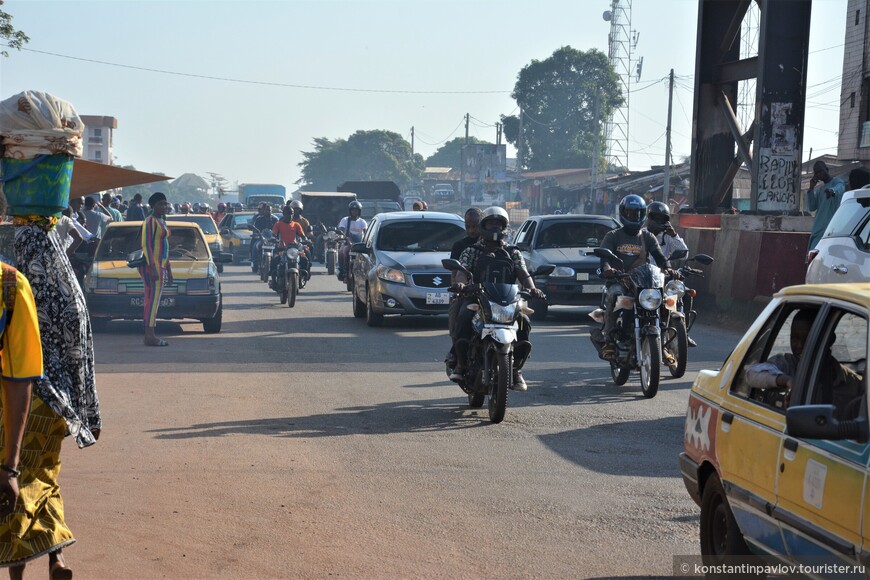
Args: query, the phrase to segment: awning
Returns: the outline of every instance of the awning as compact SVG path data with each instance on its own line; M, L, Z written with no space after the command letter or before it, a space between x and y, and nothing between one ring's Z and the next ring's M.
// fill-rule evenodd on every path
M117 166L108 165L75 158L74 162L70 193L70 199L80 198L87 195L116 188L162 181L173 179L172 177L122 168Z

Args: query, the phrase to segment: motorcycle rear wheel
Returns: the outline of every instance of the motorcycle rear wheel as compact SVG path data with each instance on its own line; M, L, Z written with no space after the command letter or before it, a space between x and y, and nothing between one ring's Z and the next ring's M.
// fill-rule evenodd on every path
M611 374L615 385L620 386L624 385L627 381L630 373L630 369L626 367L622 368L614 361L610 361L611 370Z
M287 301L288 307L293 308L295 305L298 292L298 275L294 274L290 274L286 283L286 285L288 288L288 299Z
M675 364L668 366L670 373L673 378L681 378L685 373L687 364L688 342L688 335L684 319L673 318L671 321L667 330L673 329L673 334L669 331L669 340L665 347L669 350L671 355L675 359Z
M647 335L643 337L641 344L641 353L639 353L640 378L641 386L644 397L649 398L653 398L657 393L660 381L661 351L661 345L659 336Z
M491 369L494 375L491 381L488 410L490 419L492 423L499 423L505 418L508 392L511 385L512 373L512 353L498 353L491 351L493 358Z

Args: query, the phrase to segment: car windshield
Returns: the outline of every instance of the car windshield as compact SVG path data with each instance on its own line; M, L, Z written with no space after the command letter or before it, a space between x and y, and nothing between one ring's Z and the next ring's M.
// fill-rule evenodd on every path
M132 252L142 249L141 242L141 232L140 228L119 227L108 229L105 236L101 241L95 257L95 261L124 260ZM209 255L202 237L197 230L190 227L176 227L170 228L169 249L169 257L173 260L209 260Z
M211 235L218 234L214 221L210 216L204 215L177 215L173 216L167 216L166 221L182 221L196 223L202 229L203 233Z
M450 251L454 243L465 236L465 231L462 225L455 223L426 220L412 220L414 221L385 223L378 233L377 248L384 251L407 252L446 252Z
M234 216L234 229L247 229L251 224L255 214L247 214L245 215L238 215Z
M567 221L553 223L546 227L540 234L536 245L537 249L576 247L597 247L605 235L614 228L614 226L598 222L580 221Z

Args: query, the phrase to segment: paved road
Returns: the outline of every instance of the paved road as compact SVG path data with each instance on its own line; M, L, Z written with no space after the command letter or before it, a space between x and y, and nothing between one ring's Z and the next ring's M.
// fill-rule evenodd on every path
M596 358L588 341L585 310L558 308L532 331L535 350L525 373L531 389L526 393L511 393L506 421L491 426L484 410L470 411L459 388L446 380L441 362L448 343L445 318L388 318L383 328L373 329L351 316L351 300L334 277L316 275L293 309L278 305L276 297L244 267L234 265L224 273L224 329L219 335L204 335L198 323L160 322L158 332L172 343L167 349L142 347L139 323L117 321L96 338L98 382L105 422L102 440L83 452L66 442L61 480L69 523L80 543L67 550L70 563L85 578L478 577L558 578L671 575L672 554L697 554L698 510L686 493L678 471L688 387L697 369L718 367L738 335L701 326L694 334L699 343L685 379L664 381L656 399L643 400L635 377L624 388L611 385L607 368ZM30 567L28 577L42 577L42 562Z

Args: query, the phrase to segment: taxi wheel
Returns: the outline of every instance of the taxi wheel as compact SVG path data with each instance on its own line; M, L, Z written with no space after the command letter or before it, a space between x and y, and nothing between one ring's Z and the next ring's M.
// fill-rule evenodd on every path
M204 333L209 334L215 334L220 332L222 325L222 304L220 304L216 313L214 317L210 319L203 319L202 321Z
M219 273L223 273L224 269L224 267L222 263L216 265L217 271Z
M722 564L726 556L737 556L750 554L733 514L718 475L712 474L704 486L701 505L700 528L700 546L704 565Z

